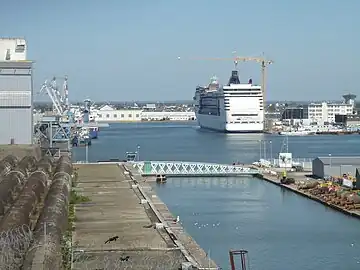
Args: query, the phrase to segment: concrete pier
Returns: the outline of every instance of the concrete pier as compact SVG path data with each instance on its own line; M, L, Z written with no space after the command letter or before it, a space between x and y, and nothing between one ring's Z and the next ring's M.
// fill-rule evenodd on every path
M343 213L344 214L355 217L359 219L360 219L360 210L349 210L342 207L323 200L319 197L306 192L306 190L302 190L298 189L296 185L292 184L282 184L278 178L278 177L270 173L269 169L264 170L263 168L261 175L255 176L266 181L274 184L281 187L294 192L309 199L316 201L324 205ZM292 172L288 173L288 177L294 178L296 182L297 181L314 181L316 180L306 178L305 173L301 172L297 172L291 173Z
M150 188L142 183L140 179L136 179L129 174L122 165L114 164L76 164L78 171L78 184L76 189L79 194L89 197L90 201L76 205L75 210L76 221L73 236L73 269L169 269L179 269L182 263L192 260L200 266L204 265L202 259L197 258L198 254L206 254L198 247L187 250L188 243L193 243L190 237L185 234L179 225L172 226L173 234L169 233L169 227L166 221L160 219L159 213L168 209L149 192ZM106 240L114 236L118 236L118 240L105 244ZM211 269L216 269L216 264L210 261ZM152 196L153 201L146 196ZM209 265L209 259L206 264ZM209 268L199 267L203 269Z
M186 233L181 225L175 222L175 218L171 212L170 212L165 203L162 202L153 189L148 183L147 179L141 176L136 169L129 165L124 166L131 174L133 179L137 181L138 188L151 207L161 223L163 224L165 229L169 235L171 235L173 240L180 249L186 258L200 269L218 269L216 263L212 259L208 257L204 250L197 244L195 240Z

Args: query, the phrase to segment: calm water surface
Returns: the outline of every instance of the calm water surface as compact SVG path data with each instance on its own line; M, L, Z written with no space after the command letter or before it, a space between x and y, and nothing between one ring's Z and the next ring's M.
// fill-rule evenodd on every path
M343 215L314 202L255 178L183 178L181 179L170 179L166 185L155 187L159 195L175 215L179 215L185 228L205 250L209 251L212 258L225 269L228 269L228 250L243 248L249 250L249 257L252 269L284 270L289 269L299 270L312 269L338 269L351 270L360 269L360 221ZM98 140L94 140L89 150L89 161L94 161L115 158L123 159L125 151L134 151L139 144L141 159L154 160L174 160L228 163L235 161L249 163L259 159L260 153L259 140L268 140L266 148L267 156L271 154L275 157L280 152L284 138L280 136L269 135L223 134L199 130L194 124L172 123L140 123L136 124L115 124L106 129L101 130ZM312 158L317 156L340 155L358 155L360 151L360 135L349 136L314 136L289 138L289 150L294 156ZM79 160L85 160L85 149L74 149L74 157Z

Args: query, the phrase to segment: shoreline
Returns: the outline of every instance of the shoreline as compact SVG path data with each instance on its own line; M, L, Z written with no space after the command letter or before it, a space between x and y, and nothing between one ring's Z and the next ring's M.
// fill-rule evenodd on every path
M323 205L339 212L345 215L354 217L355 218L360 219L360 211L354 211L346 209L345 208L322 199L318 196L313 195L303 190L298 189L295 185L291 184L281 184L279 180L272 175L268 174L267 174L263 171L262 173L254 176L260 180L264 180L268 182L276 185L280 187L293 192L306 198L317 202Z
M206 253L184 229L181 224L175 223L173 213L171 213L166 204L158 197L156 193L143 176L141 176L131 165L124 163L126 164L118 164L121 166L130 174L130 178L133 180L134 184L143 196L158 219L163 225L166 232L180 249L186 259L199 269L208 270L215 270L219 269L215 262L211 258L207 257Z

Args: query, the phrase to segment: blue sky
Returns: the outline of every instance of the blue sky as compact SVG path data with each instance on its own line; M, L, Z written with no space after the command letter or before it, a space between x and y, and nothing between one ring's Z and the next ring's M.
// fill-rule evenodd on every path
M194 60L190 58L230 57L235 49L242 56L259 56L262 52L275 63L268 68L267 98L271 100L325 100L338 99L347 91L358 95L360 90L355 79L359 77L360 19L360 0L305 0L301 1L279 0L254 0L250 1L232 0L128 0L107 0L47 1L34 0L30 1L8 1L0 17L0 36L11 37L24 36L28 41L29 58L36 61L35 86L37 90L45 79L66 74L69 78L70 101L87 99L112 101L151 100L191 100L197 84L206 84L212 75L218 75L222 84L227 82L233 65L231 61ZM260 83L260 66L255 63L240 64L240 79L246 80L250 77ZM178 61L177 56L183 57Z

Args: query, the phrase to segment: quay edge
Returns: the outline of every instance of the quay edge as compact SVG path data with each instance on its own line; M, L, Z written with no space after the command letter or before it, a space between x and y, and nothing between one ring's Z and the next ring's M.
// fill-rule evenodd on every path
M276 185L280 187L293 192L306 198L320 203L324 205L340 212L346 215L354 217L360 219L360 211L353 211L346 209L342 207L329 202L327 202L317 196L308 193L290 184L283 184L273 175L263 172L261 173L253 176L259 179L264 180L268 182Z
M181 224L173 222L174 218L173 214L170 212L165 203L163 203L145 179L146 178L142 176L130 165L125 163L119 165L130 174L130 177L134 182L141 194L145 199L158 219L163 225L166 232L180 249L186 259L200 270L218 270L219 268L213 260L207 256L206 252L202 249L190 235L186 233Z

